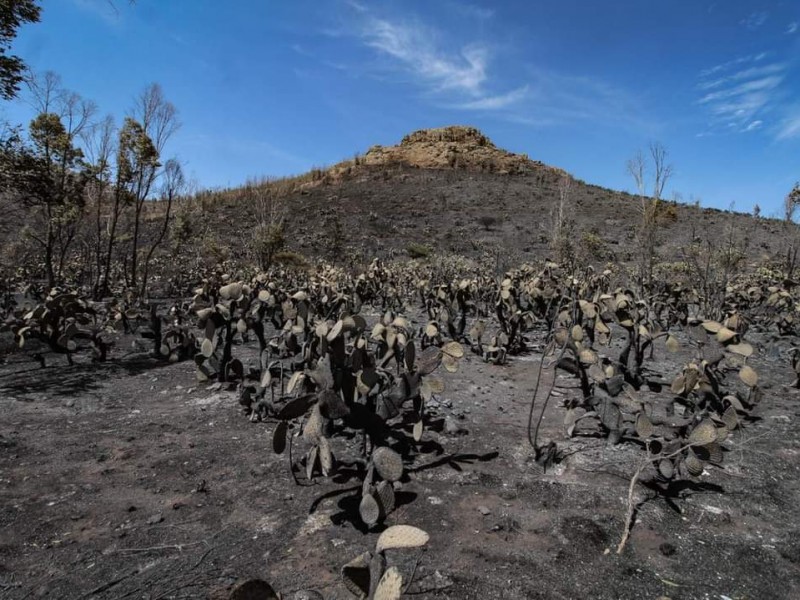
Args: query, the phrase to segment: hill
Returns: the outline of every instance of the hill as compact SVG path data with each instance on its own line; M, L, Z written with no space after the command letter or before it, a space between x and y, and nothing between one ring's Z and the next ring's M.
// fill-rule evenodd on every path
M386 256L452 253L473 257L495 255L509 264L551 256L552 216L565 181L570 185L566 195L572 242L580 258L597 264L632 261L636 253L635 231L640 219L640 198L580 181L560 169L496 147L479 129L457 126L411 132L396 146L373 146L364 155L296 177L201 195L202 205L213 223L212 230L234 255L242 250L242 233L257 222L257 199L265 197L283 206L286 216L287 248L308 257L340 254L367 260L373 256ZM694 243L707 246L725 239L756 265L786 254L786 228L783 222L743 214L665 201L659 213L660 259L669 263L685 259L685 249Z

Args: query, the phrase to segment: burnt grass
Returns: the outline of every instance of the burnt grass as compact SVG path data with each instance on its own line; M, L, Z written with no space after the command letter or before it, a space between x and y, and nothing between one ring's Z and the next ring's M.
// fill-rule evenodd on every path
M197 383L193 361L168 365L129 351L131 338L122 336L105 364L78 358L72 367L60 356L47 355L47 367L0 343L0 599L226 598L235 581L262 576L289 599L296 590L315 589L326 599L351 598L338 575L343 564L373 546L381 529L366 530L358 519L357 437L335 437L332 448L340 467L334 476L295 485L286 455L275 456L271 441L276 422L252 423L243 415L234 390ZM765 394L750 420L726 442L725 461L667 497L638 485L636 522L624 554L614 553L624 525L629 481L642 457L642 449L629 441L612 447L589 426L579 426L573 439L566 436L562 401L576 393L574 380L560 373L543 421L541 441L555 441L564 459L545 472L535 462L525 427L541 354L532 352L494 367L468 351L455 374L443 373L448 389L432 404L433 420L420 445L406 456L407 473L394 510L383 525L414 524L431 534L425 550L391 551L388 558L411 581L407 597L453 599L794 599L800 597L800 436L796 427L800 413L788 352L795 340L750 330L746 338L758 351L748 362L757 370ZM405 256L412 243L477 259L497 248L498 271L548 254L549 219L561 174L541 165L515 175L383 165L361 166L334 183L321 182L286 196L288 249L309 257L329 255L334 222L339 219L348 265L375 257ZM669 203L661 227L660 260L680 260L682 248L696 240L721 240L728 226L747 239L747 260L751 265L784 252L785 228L778 221ZM602 241L590 257L599 264L635 259L636 197L574 181L572 191L577 243L589 234ZM203 201L202 219L238 254L244 246L255 211L236 190L212 194ZM668 355L661 345L648 366L652 379L669 382L692 356L687 349ZM235 356L254 363L257 349L253 343L235 346Z
M338 574L344 563L373 546L382 527L368 531L358 520L357 437L335 437L331 445L341 467L333 477L293 483L286 455L274 456L270 442L276 422L252 423L242 414L235 391L196 382L193 363L162 364L142 354L124 354L131 341L122 337L108 363L97 365L79 360L70 368L62 357L49 357L46 369L19 353L8 354L0 375L0 597L16 600L27 598L226 598L233 583L248 577L264 577L289 599L296 590L315 589L326 599L350 598ZM750 361L759 374L766 394L749 421L727 441L724 463L666 497L637 486L638 513L628 545L621 556L614 553L623 528L629 482L643 451L630 441L612 447L588 424L566 437L561 401L575 393L576 380L560 373L539 437L556 442L564 458L545 473L535 462L525 431L540 353L513 357L507 366L492 366L468 351L455 374L443 373L447 391L430 404L434 415L419 447L409 451L397 508L382 525L412 524L429 531L430 541L424 550L390 551L388 559L408 578L414 572L408 598L598 599L790 599L800 597L800 510L798 398L787 356L791 341L751 331L747 336L758 352ZM687 351L669 355L661 345L648 366L654 379L670 380L690 356ZM254 362L256 350L252 343L236 346L235 355Z
M407 256L411 245L427 246L431 252L445 252L475 258L495 254L499 273L527 261L548 256L552 225L551 214L563 172L533 162L525 173L501 174L471 169L425 169L403 164L359 166L335 180L322 179L282 197L287 212L286 227L287 248L309 258L320 256L347 264L367 263L375 257ZM733 227L735 242L744 249L751 264L785 255L787 234L784 222L773 219L754 218L748 214L665 201L659 223L659 259L666 262L683 261L685 249L693 242L712 242L716 248L728 238L729 227ZM638 256L635 241L639 201L636 196L573 180L570 190L575 248L584 249L582 257L596 264L632 262ZM203 202L205 224L228 245L233 255L242 254L248 229L256 223L254 201L241 189L208 194ZM332 251L336 219L341 225L341 249L337 257ZM796 225L791 226L791 234L796 236Z

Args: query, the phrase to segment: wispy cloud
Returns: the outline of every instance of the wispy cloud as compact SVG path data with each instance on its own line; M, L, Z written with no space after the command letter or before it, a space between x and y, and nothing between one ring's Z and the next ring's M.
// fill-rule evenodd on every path
M728 100L732 98L745 97L756 94L757 92L773 90L779 86L783 80L783 76L775 75L745 81L734 86L707 94L698 101L702 104L712 103L724 100Z
M531 83L530 102L525 106L528 115L535 115L534 119L559 124L582 122L611 125L650 134L658 128L658 124L648 117L636 96L625 90L593 77L571 75L538 68L530 68L529 73Z
M535 126L571 123L588 120L596 122L652 130L652 124L642 117L643 112L631 96L595 78L573 76L539 68L521 69L513 79L506 74L501 77L495 67L495 50L503 45L467 39L455 46L436 29L407 15L403 21L368 12L354 15L357 24L356 35L364 45L390 61L388 67L410 76L412 82L423 91L429 102L439 107L458 110L491 112L500 118ZM489 12L472 15L488 18Z
M395 59L407 70L427 83L432 85L436 91L455 89L465 91L479 97L487 77L486 71L489 55L488 48L479 44L471 44L462 48L459 54L448 54L436 47L432 41L434 34L421 24L410 25L371 17L361 33L366 45Z
M751 132L761 129L765 122L765 117L774 111L783 96L782 87L786 79L787 65L780 62L758 64L768 56L764 53L738 58L702 71L697 88L703 92L697 103L705 106L711 116L710 128L722 128L728 131Z
M493 110L502 109L517 104L524 99L528 94L530 88L528 84L517 89L511 91L505 94L490 96L486 96L482 98L454 105L453 108L468 110Z
M800 108L796 108L793 113L786 117L780 124L777 133L777 139L782 140L786 140L800 137Z
M765 52L760 52L762 53L748 55L736 58L721 64L705 69L700 72L700 76L704 78L722 71L725 71L742 64L762 61L769 55Z
M367 6L356 0L347 0L347 5L353 9L360 13L364 13L368 11Z
M713 79L709 79L701 82L698 87L703 90L717 88L730 83L774 74L781 73L785 70L786 65L782 63L774 63L763 66L746 68L728 75Z
M769 17L769 13L766 11L754 11L745 18L740 21L740 24L745 26L748 29L753 30L757 29L762 26L766 22Z
M491 19L495 16L495 10L493 9L473 4L458 2L448 2L447 5L449 9L464 17L476 19L481 21L485 21Z
M788 35L791 35L797 32L800 27L799 23L795 21L788 23L785 33Z

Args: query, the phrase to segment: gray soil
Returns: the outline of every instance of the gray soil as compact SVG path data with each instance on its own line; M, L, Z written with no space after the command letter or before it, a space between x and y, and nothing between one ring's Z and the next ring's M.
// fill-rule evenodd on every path
M358 519L357 439L339 435L332 443L341 468L333 477L293 483L287 456L273 454L270 440L276 422L250 423L241 412L235 391L196 384L193 362L164 365L142 355L124 356L118 350L105 365L79 361L69 368L62 357L48 357L47 369L19 354L10 354L0 373L0 597L15 600L31 598L223 598L236 580L263 577L290 599L296 590L318 590L325 599L350 598L339 577L342 564L374 546L380 529L366 530ZM442 373L448 389L434 403L434 418L418 447L408 449L399 506L383 525L410 524L426 529L431 538L425 550L390 551L389 558L410 582L409 598L598 599L795 599L800 597L800 435L795 425L800 413L786 353L790 343L753 332L747 338L759 351L750 361L759 373L766 395L750 420L727 441L724 462L666 498L637 485L634 499L640 504L630 540L621 556L615 553L624 525L630 479L643 455L641 448L630 442L611 447L588 425L567 438L561 401L574 393L575 379L559 374L539 438L556 442L564 458L545 473L534 461L526 426L540 353L517 356L504 366L489 365L468 351L456 374ZM667 354L661 345L649 365L654 378L670 381L689 357ZM234 354L250 361L255 355L253 348L237 346ZM552 381L552 370L545 370L544 385ZM303 456L300 441L293 456Z

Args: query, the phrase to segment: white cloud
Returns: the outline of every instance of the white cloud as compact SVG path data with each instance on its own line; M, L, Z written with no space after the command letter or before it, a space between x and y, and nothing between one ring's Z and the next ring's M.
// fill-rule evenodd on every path
M713 74L730 69L735 66L747 63L756 62L760 61L767 57L767 52L761 52L763 53L743 56L721 64L711 67L700 72L700 77L707 77Z
M796 111L795 114L789 116L781 123L776 137L780 140L785 140L800 137L800 111Z
M528 94L529 86L526 85L522 87L511 91L505 94L489 96L455 105L454 108L469 110L496 110L508 107L517 104L525 98Z
M347 4L356 11L360 13L364 13L368 11L367 6L356 0L347 0Z
M760 28L767 20L770 14L766 11L755 11L749 15L744 19L739 22L750 30L754 30Z
M611 125L639 132L646 132L651 135L658 129L658 125L648 118L636 97L625 91L593 77L577 76L569 75L539 68L530 68L528 72L529 84L523 103L515 109L514 121L535 126L562 124L590 123L594 125Z
M789 23L785 32L787 35L791 35L797 32L800 27L800 25L798 22L794 21L794 22Z
M459 2L452 2L447 4L450 9L465 17L472 18L484 21L491 19L495 16L495 10L493 9L471 4Z
M715 79L701 82L698 86L702 90L717 88L727 83L744 80L767 75L784 72L786 65L782 63L775 63L759 67L750 67L736 72L732 74Z
M439 31L409 15L402 20L376 15L371 8L365 13L353 14L353 34L366 46L389 61L381 67L410 76L410 81L425 92L428 101L442 108L467 111L493 111L499 118L534 126L543 126L590 121L596 124L609 124L651 133L656 127L644 117L642 109L630 95L595 78L572 76L539 68L517 69L515 78L501 78L492 67L493 44L466 39L456 46Z
M762 78L750 80L728 88L715 92L709 93L698 101L702 104L746 95L763 90L771 90L777 88L783 80L783 76L770 76Z
M744 56L702 71L697 86L703 93L697 102L709 111L711 117L710 128L721 127L728 131L743 132L751 132L762 128L765 123L765 116L780 111L780 105L785 94L784 89L788 68L785 63L777 62L766 64L755 64L767 57L766 52L754 55Z
M459 54L449 55L438 48L432 43L433 33L420 25L412 26L388 21L383 19L371 18L362 32L362 36L367 45L399 61L406 69L434 87L438 91L452 89L465 91L476 96L481 95L481 87L487 79L488 48L477 44L464 47Z

